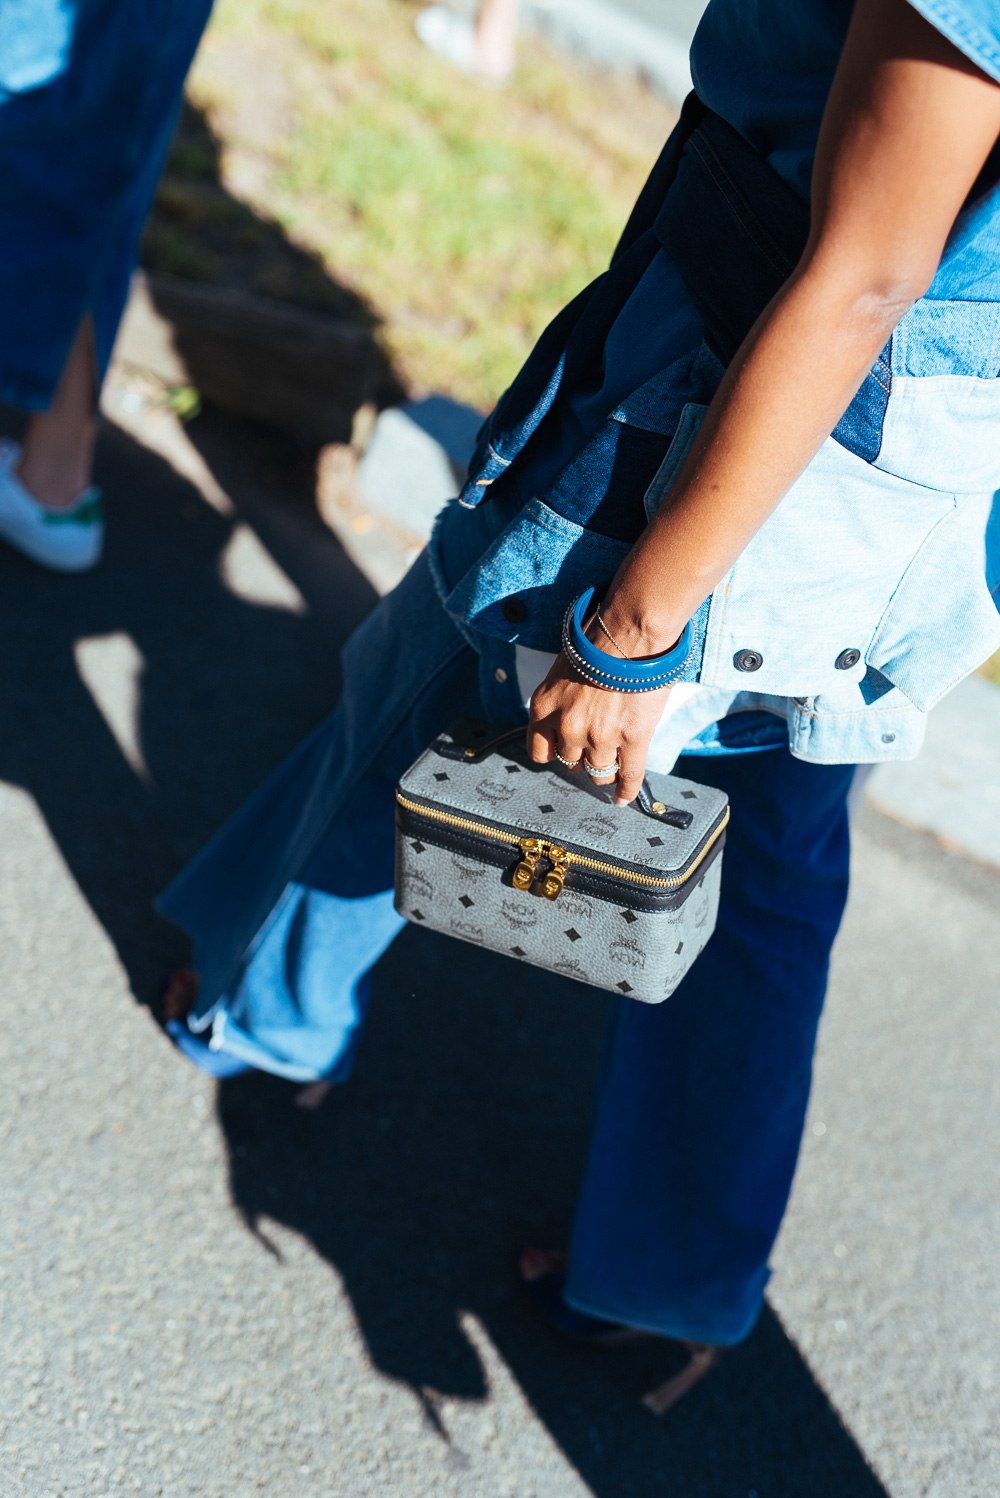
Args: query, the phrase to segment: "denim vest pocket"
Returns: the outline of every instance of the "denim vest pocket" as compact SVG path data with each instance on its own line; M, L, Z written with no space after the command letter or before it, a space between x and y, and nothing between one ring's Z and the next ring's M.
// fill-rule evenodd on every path
M875 468L830 438L751 541L713 594L701 678L708 685L803 698L861 685L867 652L903 578L931 533L956 510L956 496L907 482ZM983 572L984 535L946 530L949 572L940 580L946 607L958 587L955 578ZM943 629L936 616L913 621L921 651L938 636L946 646L955 639L951 627Z
M1000 488L1000 380L963 375L900 376L894 373L883 427L882 442L874 467L928 488L971 495Z
M688 403L683 408L673 439L661 464L645 493L644 505L647 518L650 522L658 510L666 494L672 486L688 454L709 407L704 404Z
M671 437L617 418L607 420L537 498L557 515L611 540L634 544L648 524L642 498L662 462Z
M460 623L476 631L536 649L555 653L560 650L563 618L568 605L590 585L600 594L608 585L632 544L603 536L561 516L537 498L524 506L444 599L445 609Z
M880 672L924 713L1000 647L1000 616L988 585L984 555L986 534L995 500L990 494L963 498L929 533L904 574L879 624L866 655L867 663Z
M891 385L874 466L926 487L970 495L1000 488L1000 308L996 302L931 300L925 298L915 303L897 327L891 343Z

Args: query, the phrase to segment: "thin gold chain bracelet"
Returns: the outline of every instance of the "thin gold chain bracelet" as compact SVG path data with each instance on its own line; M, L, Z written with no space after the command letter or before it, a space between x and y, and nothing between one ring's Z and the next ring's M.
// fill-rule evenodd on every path
M631 658L623 648L611 632L604 621L600 609L596 613L595 618L600 628L606 636L615 646L626 660L631 660Z

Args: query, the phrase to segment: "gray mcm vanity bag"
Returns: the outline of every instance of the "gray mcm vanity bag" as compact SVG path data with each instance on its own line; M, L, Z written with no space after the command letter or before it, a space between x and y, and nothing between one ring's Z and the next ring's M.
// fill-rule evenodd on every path
M510 730L462 719L421 754L397 784L395 906L405 918L524 961L648 1003L668 998L703 948L715 926L728 803L723 792L676 777L650 774L636 803L616 808L609 789L556 765L537 765L527 756L524 725Z

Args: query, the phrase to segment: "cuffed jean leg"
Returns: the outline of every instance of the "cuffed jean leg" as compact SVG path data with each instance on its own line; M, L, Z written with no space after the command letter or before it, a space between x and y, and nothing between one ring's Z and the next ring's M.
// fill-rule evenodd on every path
M343 1079L349 1072L367 1000L369 970L404 924L392 908L395 786L400 774L457 715L483 716L479 658L442 609L425 554L352 637L344 651L344 688L339 706L172 884L159 901L161 911L193 935L202 991L191 1029L213 1031L213 1043L265 1070L297 1080Z
M725 1345L742 1340L758 1317L768 1274L767 1261L790 1193L810 1087L812 1055L826 984L829 955L847 895L849 853L846 802L854 767L807 765L780 748L738 758L681 759L676 773L727 790L732 807L717 930L676 993L661 1006L618 1000L613 1012L590 1152L572 1236L567 1298L579 1310L667 1335Z

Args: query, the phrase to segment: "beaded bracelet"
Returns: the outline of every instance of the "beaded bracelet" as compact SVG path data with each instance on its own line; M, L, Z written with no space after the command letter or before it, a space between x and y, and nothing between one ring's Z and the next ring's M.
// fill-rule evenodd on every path
M694 647L694 630L689 620L676 645L669 651L648 660L617 659L596 648L583 633L582 622L595 592L591 586L570 605L564 619L562 635L563 650L576 671L589 684L607 690L629 693L653 691L675 682L691 659Z

